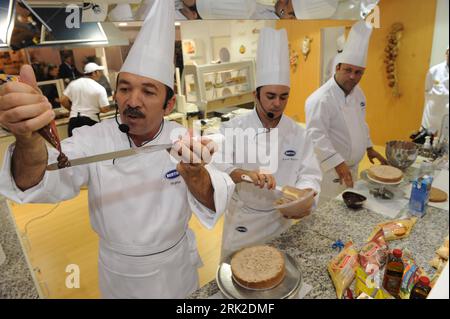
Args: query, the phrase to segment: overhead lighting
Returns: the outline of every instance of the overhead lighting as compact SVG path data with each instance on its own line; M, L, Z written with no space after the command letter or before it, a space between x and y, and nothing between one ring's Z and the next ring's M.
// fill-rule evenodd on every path
M124 27L128 26L128 23L126 22L121 22L117 25L120 27Z
M182 24L179 22L175 22L175 26L180 26Z

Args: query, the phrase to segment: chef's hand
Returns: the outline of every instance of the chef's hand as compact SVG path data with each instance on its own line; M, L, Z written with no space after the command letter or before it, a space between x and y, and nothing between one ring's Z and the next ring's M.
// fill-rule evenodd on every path
M204 165L210 162L213 154L217 151L217 144L211 140L205 137L201 137L200 139L194 139L189 133L175 142L170 154L180 161L180 164L186 164L198 166L200 165Z
M372 147L368 148L367 149L367 155L371 163L374 164L374 159L378 159L379 162L383 165L388 165L388 163L386 159Z
M0 124L9 130L17 139L28 140L37 136L37 131L41 128L45 126L53 120L55 115L50 104L45 96L38 89L34 73L32 67L28 65L24 65L21 69L20 74L20 82L15 81L6 83L0 86Z
M292 187L285 186L289 188L289 191L295 193L298 199L290 203L290 205L284 208L278 209L283 216L288 219L300 219L305 217L311 214L315 201L314 199L318 192L316 192L309 188L307 189L299 189ZM312 191L313 191L313 196L308 197L305 201L303 198Z
M246 175L250 177L254 185L262 189L266 186L268 190L275 189L276 185L275 177L271 174L254 171L250 171L241 169L236 169L231 172L230 176L235 184L243 182L249 182L242 179L242 175Z
M346 162L342 162L342 163L335 167L336 173L338 174L340 181L340 185L344 184L348 187L352 188L353 186L353 180L350 169L349 168L345 163Z

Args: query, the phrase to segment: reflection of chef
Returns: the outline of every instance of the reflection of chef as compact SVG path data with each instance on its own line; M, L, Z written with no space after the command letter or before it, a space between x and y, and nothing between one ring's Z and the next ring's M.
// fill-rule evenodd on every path
M446 61L432 67L427 74L425 90L425 106L422 119L422 128L435 135L441 128L443 116L449 113L449 51L447 47L446 56Z
M253 111L227 122L221 128L226 137L228 129L236 134L234 140L247 139L242 143L231 141L231 145L217 153L223 155L224 163L216 163L217 166L227 172L238 185L225 216L222 244L222 260L233 252L245 246L263 243L280 234L292 224L291 220L284 217L299 219L309 214L313 208L314 202L312 197L300 206L295 206L295 215L288 214L281 208L279 212L272 206L277 197L273 190L264 188L264 184L272 188L274 181L279 185L295 187L300 195L313 190L318 193L321 176L320 168L314 153L312 141L306 137L306 131L284 113L288 100L290 89L290 71L288 43L286 30L276 30L269 28L263 28L260 33L257 56L256 95L256 104ZM255 144L261 154L273 153L269 160L278 163L270 171L262 172L265 164L261 158L252 156ZM242 181L242 174L248 175L259 187ZM249 130L242 133L242 128Z
M212 19L249 19L253 14L255 10L256 4L255 0L180 0L176 0L176 20Z
M313 139L317 156L321 164L323 175L321 198L325 200L335 197L347 187L353 187L353 182L357 179L358 165L366 152L371 163L375 157L382 163L386 163L385 159L373 149L368 127L365 120L366 100L364 95L358 84L362 77L365 70L370 37L373 28L363 20L353 25L343 51L338 57L335 75L317 90L307 99L305 107L308 136Z

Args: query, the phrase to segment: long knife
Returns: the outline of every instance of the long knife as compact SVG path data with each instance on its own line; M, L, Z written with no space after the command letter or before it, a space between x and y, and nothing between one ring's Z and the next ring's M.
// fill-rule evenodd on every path
M70 160L70 166L69 167L103 161L119 158L126 157L137 154L149 153L153 152L167 150L169 153L174 144L160 144L158 145L151 145L112 152L95 155L86 157L78 158ZM57 162L52 164L48 165L46 169L50 171L57 170L66 167L59 167Z

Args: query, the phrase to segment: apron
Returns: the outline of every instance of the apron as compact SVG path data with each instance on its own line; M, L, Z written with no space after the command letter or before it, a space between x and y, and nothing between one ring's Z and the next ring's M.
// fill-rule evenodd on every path
M245 247L264 243L279 235L290 227L292 223L291 220L285 218L276 210L272 208L264 209L260 207L255 208L248 205L252 205L252 201L243 202L236 193L234 194L229 206L228 210L225 215L222 243L221 256L221 261L223 261L233 253L240 249ZM253 187L253 185L241 184L238 186Z
M366 129L361 111L358 107L344 106L340 108L349 133L350 141L350 150L349 152L342 150L336 150L343 156L345 154L349 154L349 158L344 157L346 163L350 169L354 184L358 178L358 169L359 163L362 159L367 149L367 137L368 133ZM344 184L341 185L339 181L337 181L339 177L334 168L333 168L323 173L323 177L321 187L321 191L319 199L319 204L334 198L344 191L348 187Z
M110 249L108 244L101 240L99 247L99 256L98 260L99 276L99 285L103 299L132 299L136 298L143 299L164 299L173 298L180 299L185 298L199 288L199 281L197 268L201 266L201 261L197 251L195 235L189 228L186 233L174 247L166 251L157 254L146 256L129 256L118 253Z

